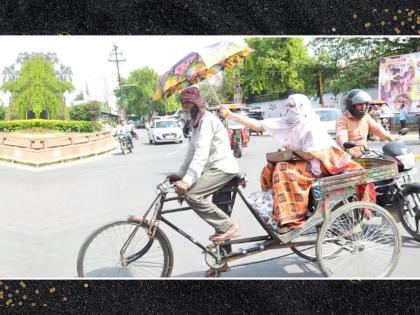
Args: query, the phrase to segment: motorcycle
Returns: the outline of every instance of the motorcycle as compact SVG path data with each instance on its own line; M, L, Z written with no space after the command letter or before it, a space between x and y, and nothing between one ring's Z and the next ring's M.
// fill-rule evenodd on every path
M402 142L394 141L396 142L390 142L384 145L381 152L374 150L368 150L366 149L362 158L376 158L392 160L397 163L399 173L394 179L385 181L375 182L375 187L377 195L377 204L389 210L396 217L397 221L400 221L408 233L416 240L420 242L420 183L416 183L412 181L412 175L416 173L414 153ZM348 149L358 146L351 142L345 142L343 148Z
M187 140L191 141L192 130L191 125L191 120L189 119L185 121L183 128L183 132L184 138L189 139Z
M128 152L132 153L133 149L133 144L126 133L120 133L115 135L119 138L118 139L122 153L123 154L125 155Z
M233 153L236 158L240 158L242 155L242 149L246 147L247 147L248 144L250 139L250 135L248 130L244 126L238 125L228 125L227 131L229 136L231 148L233 151Z

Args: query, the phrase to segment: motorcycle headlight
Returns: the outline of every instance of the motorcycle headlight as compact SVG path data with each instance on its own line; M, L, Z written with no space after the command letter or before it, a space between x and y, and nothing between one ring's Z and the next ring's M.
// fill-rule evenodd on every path
M401 162L404 168L404 170L408 170L413 168L415 165L415 160L414 155L413 153L409 153L407 154L401 155L394 157L397 159Z

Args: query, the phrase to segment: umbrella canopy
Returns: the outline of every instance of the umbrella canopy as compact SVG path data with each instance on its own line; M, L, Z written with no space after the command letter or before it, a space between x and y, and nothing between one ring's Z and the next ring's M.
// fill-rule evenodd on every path
M157 100L168 97L174 93L181 91L186 88L209 78L226 68L231 68L235 66L246 56L250 54L253 50L249 48L231 42L223 41L204 48L197 52L192 52L175 64L171 69L161 76L153 100Z

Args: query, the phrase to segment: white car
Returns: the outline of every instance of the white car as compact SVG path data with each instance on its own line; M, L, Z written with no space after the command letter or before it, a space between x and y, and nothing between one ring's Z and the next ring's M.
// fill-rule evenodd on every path
M148 130L148 135L150 144L154 144L161 143L170 142L183 143L183 134L182 130L176 120L172 119L159 119L153 121Z
M338 109L336 108L317 108L313 111L319 116L321 123L321 124L324 128L331 136L335 138L336 130L336 122L337 118L343 113Z

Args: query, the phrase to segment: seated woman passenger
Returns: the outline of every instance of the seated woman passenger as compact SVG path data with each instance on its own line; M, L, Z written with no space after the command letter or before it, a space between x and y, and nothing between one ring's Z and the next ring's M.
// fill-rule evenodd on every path
M362 168L358 163L352 160L348 154L339 148L321 125L318 117L312 110L310 100L304 94L293 94L288 98L286 103L287 111L285 117L260 120L253 119L234 114L225 107L221 107L220 114L243 125L256 131L265 131L279 142L281 146L298 154L304 160L292 160L287 162L267 163L261 174L261 185L263 190L273 189L273 218L280 227L279 232L286 232L292 228L300 227L304 221L308 206L309 192L314 178L324 177ZM364 184L357 188L358 200L375 202L376 196L373 184Z

